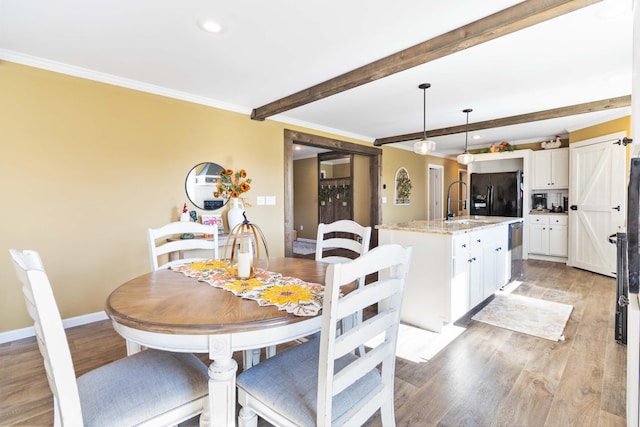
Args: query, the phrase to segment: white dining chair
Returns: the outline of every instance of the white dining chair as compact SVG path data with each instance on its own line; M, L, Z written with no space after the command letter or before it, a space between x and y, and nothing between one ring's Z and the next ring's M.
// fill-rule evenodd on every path
M372 229L370 226L363 226L356 222L351 220L340 220L327 224L321 222L318 226L316 244L316 251L315 260L328 263L342 263L347 262L364 254L369 251L370 241ZM343 319L340 330L346 330L362 322L362 312L358 312L347 318ZM367 278L363 276L358 278L357 282L359 287L363 287ZM360 347L359 351L362 353L364 349Z
M327 269L320 336L289 349L241 373L237 378L238 398L241 408L238 419L239 427L257 426L257 415L277 426L320 426L339 425L352 426L361 425L380 409L382 423L386 426L395 426L394 407L394 386L395 356L400 319L400 311L412 250L395 244L380 246L351 262L331 265ZM375 314L360 325L341 334L336 335L339 319L377 304ZM340 287L364 275L378 273L378 280L340 297ZM354 350L365 343L372 345L362 357L355 354Z
M352 259L368 252L369 248L372 228L369 226L365 227L352 220L339 220L329 224L320 223L317 230L316 249L315 260L324 262L333 263L347 262Z
M152 350L148 350L118 360L88 372L76 378L70 351L62 322L48 278L38 253L30 250L20 251L10 249L10 253L22 288L28 312L33 320L39 348L44 360L44 364L50 388L53 394L55 426L89 426L174 425L198 415L204 410L208 393L208 367L192 354L174 353Z
M150 263L152 271L155 271L173 266L206 259L219 259L218 229L216 225L207 225L194 222L183 222L179 221L170 223L158 228L149 228L147 232ZM193 257L181 259L177 259L159 264L159 257L168 255L177 252L182 253L193 250L204 250L211 251L208 256L202 257ZM179 238L184 234L193 234L195 238L185 239ZM210 234L213 238L206 239L201 236L205 234Z

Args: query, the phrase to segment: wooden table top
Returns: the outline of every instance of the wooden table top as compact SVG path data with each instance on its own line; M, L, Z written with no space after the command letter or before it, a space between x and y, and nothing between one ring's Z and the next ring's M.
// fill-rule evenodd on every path
M181 273L169 270L162 270L137 277L125 283L112 292L106 301L105 310L110 317L120 324L145 331L173 334L215 334L248 331L299 322L309 318L291 315L272 306L260 307L256 301L241 298L228 291L214 287L195 278L189 278ZM327 264L308 259L294 258L270 258L269 270L311 282L324 284Z

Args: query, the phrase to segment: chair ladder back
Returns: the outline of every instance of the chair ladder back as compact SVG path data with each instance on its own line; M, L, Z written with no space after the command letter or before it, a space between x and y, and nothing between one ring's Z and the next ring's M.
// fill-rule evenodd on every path
M159 264L158 257L174 252L181 251L200 250L211 250L211 258L215 259L219 259L219 239L217 226L192 222L172 222L161 227L147 230L147 239L148 243L150 264L152 271L170 267L174 265L183 264L204 259L200 258L191 257ZM186 233L197 234L210 234L213 236L211 240L202 238L186 239L179 239L179 236ZM172 237L176 240L167 240Z
M74 369L66 335L63 325L48 278L43 268L39 255L33 251L18 251L11 249L10 254L13 260L17 275L23 286L23 292L28 311L33 320L38 345L43 358L48 381L54 396L54 418L64 425L83 425L80 402Z
M338 263L350 261L350 257L337 255L335 256L325 256L323 251L334 249L344 249L353 252L354 255L361 256L369 251L371 232L371 226L365 227L352 220L340 220L329 224L321 223L318 225L315 260L332 263Z
M317 415L318 426L331 424L333 397L382 364L382 381L380 386L368 392L366 396L360 396L358 401L341 420L347 424L356 424L355 419L363 422L385 402L392 399L397 339L400 320L399 316L412 250L395 244L379 246L366 254L348 263L330 265L327 271L320 346ZM376 303L380 308L373 317L341 334L336 336L340 319L358 312ZM335 373L336 360L344 356L380 334L385 334L382 342ZM356 290L339 299L339 288L361 277L378 272L380 280ZM387 406L383 411L383 420L392 417L393 408Z

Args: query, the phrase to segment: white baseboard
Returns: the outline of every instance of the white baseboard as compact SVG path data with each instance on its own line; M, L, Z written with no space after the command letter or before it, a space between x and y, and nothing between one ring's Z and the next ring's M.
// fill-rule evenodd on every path
M104 311L97 312L74 317L63 320L63 325L65 329L73 327L87 324L102 320L108 319L108 317ZM0 344L35 336L35 331L33 326L20 329L12 330L0 333Z

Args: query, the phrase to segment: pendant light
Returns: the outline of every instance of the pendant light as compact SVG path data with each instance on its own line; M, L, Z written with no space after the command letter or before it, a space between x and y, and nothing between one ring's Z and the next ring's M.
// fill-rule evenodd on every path
M430 88L431 85L428 83L423 83L417 87L423 90L423 108L424 112L423 125L423 138L419 141L414 144L414 152L418 154L425 155L436 150L436 145L435 141L431 141L427 140L426 133L426 89Z
M473 111L472 109L466 109L461 112L466 113L467 119L466 119L465 142L465 146L464 153L457 156L457 162L461 164L466 165L472 162L474 158L473 154L468 153L468 129L469 117L469 113Z

